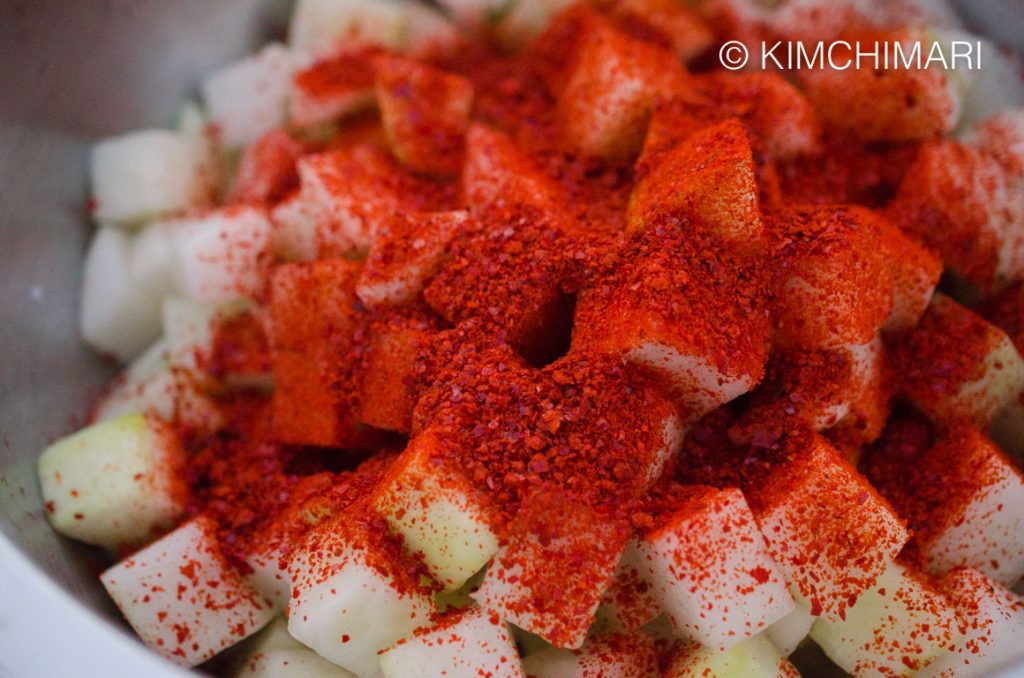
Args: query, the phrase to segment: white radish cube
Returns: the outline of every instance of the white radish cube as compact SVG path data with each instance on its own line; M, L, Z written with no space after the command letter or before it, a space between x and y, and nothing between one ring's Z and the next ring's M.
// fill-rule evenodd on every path
M357 294L368 307L405 304L414 300L441 266L448 243L468 221L468 212L456 211L396 216L394 222L380 231L377 240L371 248L356 289Z
M818 618L811 630L811 637L838 666L855 675L905 675L921 668L953 646L960 636L956 614L945 598L913 572L894 561L870 590L863 593L854 605L847 609L845 620Z
M201 377L200 372L208 362L212 354L216 322L220 313L219 306L214 304L206 304L178 297L168 297L163 301L162 310L164 337L167 348L169 364L173 368L183 369L196 374L197 378Z
M684 488L670 511L656 519L654 528L642 535L638 542L639 565L652 587L653 594L683 636L692 638L707 646L723 650L763 630L793 611L794 604L776 567L768 555L756 521L739 489L717 490L705 487Z
M286 619L279 617L272 622L255 638L248 656L242 668L235 674L235 678L359 678L350 672L328 661L296 640L288 633Z
M133 358L160 336L159 297L155 297L144 285L139 285L132 274L132 255L134 239L132 235L115 227L103 227L97 233L89 247L85 262L80 315L80 328L83 339L91 347L125 362Z
M294 637L326 658L363 678L381 676L378 654L429 621L435 605L401 561L396 562L395 554L381 546L382 535L360 516L340 515L337 519L320 524L292 560L289 567L293 590L288 609L289 631Z
M288 262L310 261L316 258L317 247L316 240L316 211L302 195L293 195L275 206L271 211L270 216L272 224L271 240L273 253L277 259Z
M549 647L529 654L522 662L523 671L532 678L655 678L659 676L657 656L653 639L644 632L630 633L606 633L592 635L579 650L565 650Z
M768 551L790 585L809 602L813 614L840 619L849 604L876 582L910 537L907 529L889 505L844 458L821 437L814 437L795 443L788 460L776 466L749 499L768 546Z
M598 613L598 622L602 627L615 631L631 632L638 630L654 620L662 613L660 606L645 575L643 565L634 540L627 548L620 561L612 582L604 594Z
M271 224L264 210L240 206L218 210L199 217L179 221L174 225L178 231L176 238L177 274L180 288L186 296L201 302L221 303L259 296L266 286L271 256Z
M245 579L262 595L271 603L278 612L285 612L291 593L290 575L282 563L282 554L280 548L271 548L262 552L245 556L245 563L249 570L245 575Z
M444 443L428 430L414 438L376 489L372 503L374 508L403 539L410 552L420 554L432 575L448 591L458 589L488 562L498 549L498 541L486 512L480 504L472 484L458 469L447 469L440 448Z
M524 676L516 647L505 622L475 606L445 618L435 625L422 628L413 636L403 639L380 655L380 664L385 678L434 678L438 676L449 678L478 678L485 675L494 678L520 678Z
M164 130L144 130L99 142L92 150L90 171L95 208L94 215L99 222L135 223L160 214L177 212L202 205L208 194L208 173L206 150L201 142L187 134Z
M885 219L875 218L881 234L879 244L888 254L893 282L893 300L892 309L882 328L885 333L896 333L909 330L917 325L929 304L942 272L942 261L936 254L905 234Z
M189 492L182 473L185 460L177 435L165 424L137 413L93 425L54 443L43 452L37 463L42 495L49 520L56 530L72 538L111 549L143 543L161 530L170 526L184 511Z
M271 43L258 52L224 68L207 77L202 84L203 97L212 123L219 129L221 141L228 146L239 146L254 142L267 132L284 124L288 94L295 65L295 60L289 50L281 44Z
M791 655L809 634L816 618L810 614L810 610L804 601L796 601L793 611L767 628L766 633L768 637L784 657Z
M965 635L955 643L951 652L941 655L916 675L922 678L970 678L990 675L1013 659L1021 656L1020 638L1024 635L1024 598L1000 586L978 571L964 568L952 571L940 580L939 587L951 603L960 620Z
M781 678L799 675L796 671L763 634L748 638L724 652L703 646L695 642L689 642L678 650L665 673L663 678L698 678L734 676L748 678Z
M347 46L363 44L377 45L391 49L400 49L405 43L409 28L404 3L398 0L299 0L294 8L289 29L289 42L292 47L310 50L316 52L335 47L343 43Z
M214 523L206 517L199 517L182 525L169 534L105 571L100 577L108 593L141 639L159 654L183 666L195 666L256 632L271 620L274 614L269 603L247 584L224 556L216 540Z

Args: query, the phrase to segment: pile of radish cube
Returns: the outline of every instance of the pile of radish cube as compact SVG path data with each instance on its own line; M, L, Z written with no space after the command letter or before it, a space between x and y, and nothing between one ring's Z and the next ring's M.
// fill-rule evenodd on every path
M700 216L717 237L731 243L755 242L770 228L754 160L760 153L785 161L821 151L821 123L870 143L925 142L884 211L816 205L790 217L809 233L826 219L875 236L841 252L795 237L776 326L727 308L745 336L720 338L736 362L716 360L702 337L658 314L668 303L685 318L717 300L614 282L647 277L646 259L625 260L613 281L581 290L575 301L571 349L613 355L656 376L673 406L645 413L657 445L648 485L687 453L683 440L719 408L743 396L750 403L721 445L757 445L766 421L796 408L807 429L752 486L695 482L674 490L672 506L623 539L602 531L584 508L552 516L565 523L557 539L503 539L468 478L432 462L443 441L433 428L418 429L401 386L435 327L411 318L374 331L358 410L339 408L334 345L317 338L353 331L358 313L437 299L454 244L483 206L519 201L543 212L564 210L558 184L494 127L473 120L473 83L419 61L483 29L511 50L539 36L572 2L548 0L298 0L286 43L273 43L204 79L201 102L184 106L176 128L138 131L97 143L90 158L95 234L84 264L80 332L88 345L128 366L92 412L92 425L47 447L38 464L49 521L65 536L127 556L102 574L102 583L140 639L169 660L191 668L244 640L235 669L240 676L619 678L800 675L789 657L819 648L836 667L856 676L981 676L1014 659L1023 636L1024 517L1024 110L1010 60L989 44L993 73L904 73L921 94L911 105L856 73L740 74L755 113L689 129L654 101L691 77L680 65L715 45L711 26L729 25L749 45L771 34L813 40L842 29L812 17L849 15L902 39L966 37L942 2L704 0L693 8L673 0L601 0L602 12L647 20L663 35L670 66L652 70L635 55L650 47L607 22L582 42L557 104L573 152L609 163L640 156L648 167L629 200L628 227L637 231L666 206ZM303 542L272 541L240 566L224 555L214 520L190 506L183 435L215 435L224 424L218 398L242 391L273 398L273 426L282 444L342 448L372 429L413 436L360 506L374 521L343 512L312 518ZM465 204L454 211L414 212L389 177L396 162L418 175L460 180ZM205 368L221 327L251 322L269 336L269 360L233 361L215 375ZM525 355L536 348L529 325L553 304L558 290L536 287L507 309L509 343ZM377 108L387 143L311 153L312 143ZM836 357L845 368L827 399L801 400L814 387L796 366L814 351ZM392 543L402 544L430 576L434 595L383 562ZM345 81L329 89L308 85L324 68L345 69ZM920 362L921 355L967 356L969 370ZM552 553L578 553L578 571L556 571ZM949 232L920 232L914 218L934 214ZM858 456L827 435L838 429L857 441ZM451 136L465 146L464 159L436 144ZM682 177L718 192L686 194ZM885 304L864 312L867 287ZM582 571L594 589L569 593ZM464 310L434 308L453 325ZM561 582L565 588L530 588L537 580ZM407 123L413 112L433 136ZM890 415L894 396L909 414ZM888 264L865 264L876 250Z

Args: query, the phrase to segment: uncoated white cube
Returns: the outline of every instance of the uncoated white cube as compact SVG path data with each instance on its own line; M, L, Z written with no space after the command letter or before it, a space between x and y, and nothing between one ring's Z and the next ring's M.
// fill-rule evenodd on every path
M211 120L219 129L221 141L228 146L238 146L252 143L267 132L285 122L287 100L295 65L291 52L282 44L272 43L257 53L228 66L208 77L202 84L203 95Z

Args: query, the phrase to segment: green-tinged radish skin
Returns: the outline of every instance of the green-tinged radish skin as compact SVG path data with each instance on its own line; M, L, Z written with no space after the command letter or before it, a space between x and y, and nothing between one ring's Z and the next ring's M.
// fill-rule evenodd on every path
M201 142L186 133L154 129L140 131L102 141L92 148L90 171L95 219L102 223L134 224L158 215L178 212L204 204L208 191L209 174L206 151Z
M971 678L989 675L1023 653L1019 642L1024 633L1024 598L1004 588L976 570L962 568L951 571L938 582L938 586L953 606L960 620L963 637L955 643L951 652L941 655L916 675L922 678Z
M229 147L242 146L254 142L272 129L282 126L285 120L287 98L296 59L284 45L271 43L258 52L209 75L202 84L203 97L212 123L219 134L220 140Z
M806 601L796 599L794 608L789 614L774 623L766 629L766 634L782 655L787 657L791 655L809 634L816 618L812 616Z
M498 549L498 539L470 481L457 470L446 469L443 464L434 463L435 455L440 462L439 439L427 431L415 437L391 468L376 490L372 501L375 509L402 538L410 551L421 556L433 576L448 591L458 589L488 562Z
M382 675L377 655L428 622L435 608L432 600L396 554L383 546L386 536L374 532L372 521L345 514L318 525L294 555L289 565L292 593L288 606L288 631L297 639L330 661L363 678L375 678Z
M891 354L893 367L902 376L901 391L920 410L940 426L961 421L985 430L998 412L1018 396L1024 388L1024 362L1011 340L1003 331L944 295L936 294L919 325L895 343Z
M692 638L707 646L723 650L761 631L793 611L793 601L777 568L768 555L756 522L741 491L734 488L723 490L695 486L690 493L680 497L675 509L655 522L655 526L638 540L636 551L639 568L650 584L654 596L682 636Z
M843 620L819 618L811 629L811 637L838 666L855 675L902 676L920 669L955 645L961 636L955 611L945 598L920 576L899 563L893 562L872 588L862 594L846 612Z
M254 640L249 654L241 668L234 674L236 678L358 678L356 675L328 661L295 639L288 633L286 620L282 617L278 617L264 628Z
M529 678L654 678L659 675L654 640L643 632L623 633L606 633L593 634L578 650L546 648L527 655L523 661L523 669Z
M385 678L434 678L438 676L449 678L477 678L481 676L496 678L523 678L524 674L516 647L505 623L478 607L463 610L443 619L435 625L419 629L413 636L404 639L380 654L380 664Z
M795 591L808 602L813 614L840 620L847 607L876 582L910 537L903 523L885 499L827 442L819 436L810 436L793 442L790 459L776 466L759 487L753 489L748 497L768 546L768 552Z
M275 616L271 605L246 583L221 552L215 536L216 525L206 517L198 517L180 526L169 534L105 571L100 577L108 593L141 639L157 653L183 666L195 666L256 632Z
M745 639L724 652L703 646L693 641L685 641L677 651L664 674L664 678L706 678L711 675L720 678L732 677L755 678L788 678L799 675L794 668L780 653L767 637L762 634Z
M175 235L176 273L179 288L184 296L201 302L224 303L259 296L265 288L270 267L271 237L272 226L264 209L246 206L235 206L214 211L192 218L174 221Z
M39 458L38 467L42 495L49 520L56 530L77 540L111 549L143 543L160 531L171 526L184 511L188 490L182 475L185 457L176 433L164 423L137 413L93 425L58 441L46 449Z

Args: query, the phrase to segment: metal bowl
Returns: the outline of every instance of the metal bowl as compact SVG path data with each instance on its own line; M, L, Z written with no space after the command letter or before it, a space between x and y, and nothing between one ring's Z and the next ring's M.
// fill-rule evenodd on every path
M103 675L185 675L135 642L98 584L103 555L58 537L47 525L35 476L35 459L47 442L73 429L90 402L114 374L114 367L81 346L77 337L77 302L82 257L89 230L85 216L87 151L93 140L144 126L167 126L182 97L190 92L202 74L254 48L281 29L289 8L287 0L74 0L3 0L0 4L0 280L0 533L0 629L0 676ZM1024 49L1024 6L1018 0L962 0L967 23L1017 48Z

